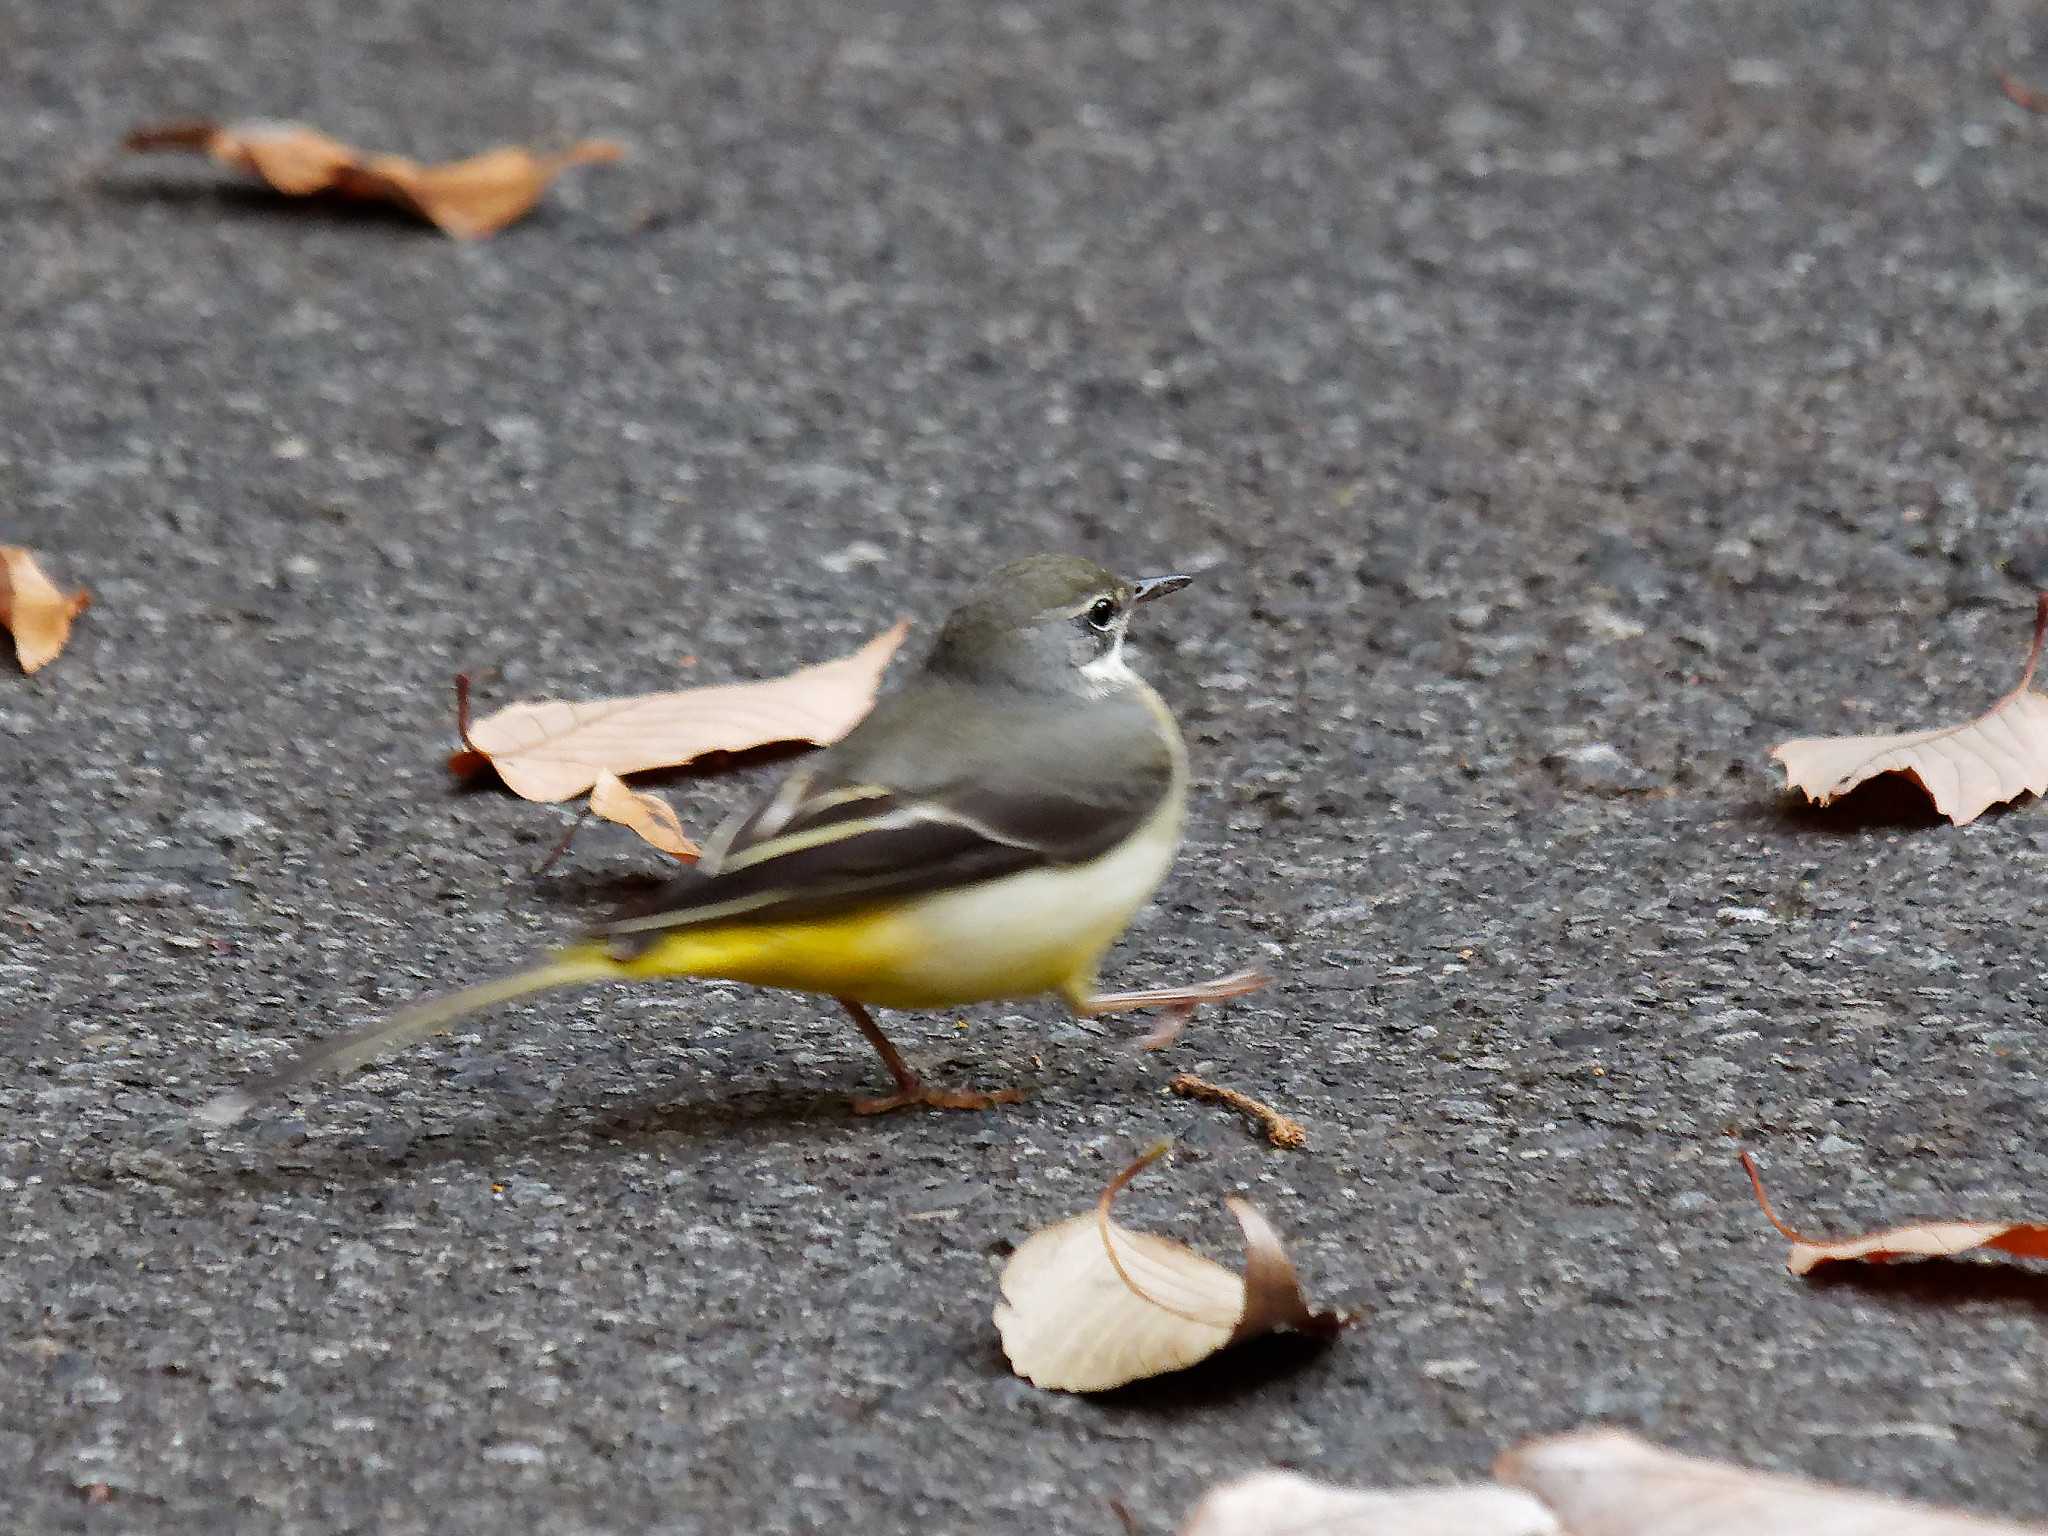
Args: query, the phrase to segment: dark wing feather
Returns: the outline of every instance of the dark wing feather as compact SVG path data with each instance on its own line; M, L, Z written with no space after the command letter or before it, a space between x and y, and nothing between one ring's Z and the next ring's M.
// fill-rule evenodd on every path
M731 917L759 921L791 921L826 916L865 902L929 894L1047 865L1086 861L1119 844L1156 811L1173 778L1173 747L1142 697L1044 700L927 683L883 704L845 740L801 766L706 857L707 871L687 876L641 912L610 924L596 935L628 955L671 929Z

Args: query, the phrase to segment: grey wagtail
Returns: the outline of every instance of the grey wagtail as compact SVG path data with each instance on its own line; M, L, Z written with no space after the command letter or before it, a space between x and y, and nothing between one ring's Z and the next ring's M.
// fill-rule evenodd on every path
M1189 583L1184 575L1125 581L1083 558L1038 555L999 568L949 617L922 672L835 745L799 764L761 805L722 828L696 868L648 914L617 921L527 970L428 1001L372 1025L313 1045L274 1073L210 1100L197 1114L215 1125L233 1123L262 1097L325 1072L341 1073L438 1030L468 1012L541 990L608 979L718 978L830 996L844 1007L895 1079L892 1094L854 1102L860 1114L910 1106L980 1109L1021 1095L934 1089L923 1083L872 1019L868 1006L924 1010L1055 993L1079 1016L1155 1008L1186 1012L1254 990L1269 978L1252 970L1193 986L1096 994L1098 962L1165 876L1181 840L1187 789L1186 753L1171 711L1121 654L1134 610Z

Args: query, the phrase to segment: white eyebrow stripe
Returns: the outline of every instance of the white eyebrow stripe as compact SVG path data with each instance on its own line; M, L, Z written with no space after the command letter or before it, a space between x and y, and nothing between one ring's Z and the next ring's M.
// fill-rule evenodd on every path
M1109 599L1115 607L1119 616L1128 616L1128 603L1114 591L1102 591L1094 594L1084 601L1066 611L1063 617L1076 618L1085 616L1100 600Z

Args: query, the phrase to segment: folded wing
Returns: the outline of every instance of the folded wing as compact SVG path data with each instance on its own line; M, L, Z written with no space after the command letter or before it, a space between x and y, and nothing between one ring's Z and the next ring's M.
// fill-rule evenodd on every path
M596 934L625 958L676 928L717 921L793 921L825 916L868 902L909 899L1038 867L1087 861L1124 841L1156 810L1171 784L1173 753L1147 716L1141 730L1117 729L1098 712L1080 730L1064 711L992 708L984 699L945 701L958 707L934 712L928 699L915 715L884 707L838 745L796 769L770 797L712 845L699 869L662 894L646 912L624 917ZM1016 750L1027 732L1035 738L1029 753ZM1031 771L1031 763L1056 765L1053 772Z

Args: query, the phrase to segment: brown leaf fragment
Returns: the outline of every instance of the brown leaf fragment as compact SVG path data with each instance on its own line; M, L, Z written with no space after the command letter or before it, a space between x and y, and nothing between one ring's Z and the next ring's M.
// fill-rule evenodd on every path
M2038 113L2048 113L2048 95L2025 84L2009 73L2001 71L1995 75L2002 91L2014 104L2029 112Z
M1820 1239L1801 1235L1778 1217L1768 1198L1754 1159L1744 1150L1740 1158L1765 1217L1792 1244L1786 1265L1793 1275L1804 1275L1826 1263L1858 1260L1873 1263L1889 1263L1904 1260L1952 1257L1979 1249L1992 1249L2023 1258L2048 1259L2048 1224L1949 1221L1912 1224L1839 1239Z
M468 725L465 750L450 758L450 768L461 773L487 760L513 792L535 801L560 801L592 789L606 771L617 775L681 766L714 751L736 752L777 743L829 744L844 735L869 712L884 668L909 631L904 619L853 654L770 680L575 703L551 700L514 703Z
M2019 683L1980 717L1961 724L1898 734L1794 739L1772 747L1770 755L1785 767L1788 788L1800 791L1816 804L1826 806L1872 777L1896 772L1925 791L1938 811L1960 827L1987 810L2027 792L2048 792L2048 696L2031 687L2048 632L2048 591L2038 596L2033 642Z
M684 834L677 814L668 801L657 795L633 790L612 772L600 773L591 793L588 810L598 817L627 827L653 846L686 862L694 862L701 854L701 848Z
M328 194L346 199L389 202L419 215L452 236L469 239L492 235L528 213L563 169L573 165L616 161L623 148L611 140L584 140L555 153L537 153L518 146L502 146L453 162L426 165L403 156L366 153L302 124L265 122L219 124L205 118L138 127L125 138L124 147L132 151L188 150L206 153L220 163L255 175L286 196Z
M1168 1084L1170 1091L1183 1097L1220 1104L1238 1111L1263 1129L1271 1144L1288 1149L1300 1149L1307 1145L1307 1132L1299 1122L1255 1098L1226 1086L1211 1083L1195 1074L1185 1072L1176 1075Z
M89 605L90 595L84 589L65 594L43 572L31 550L18 546L0 546L0 625L11 632L18 661L24 672L32 674L57 657L66 643L73 620Z
M1236 1197L1225 1202L1243 1231L1247 1264L1242 1276L1169 1240L1123 1228L1110 1218L1114 1198L1136 1175L1168 1150L1163 1143L1128 1166L1106 1187L1095 1209L1036 1232L1017 1249L1003 1271L994 1319L1013 1369L1040 1387L1075 1392L1101 1391L1194 1365L1230 1345L1282 1328L1330 1338L1350 1320L1342 1315L1309 1309L1279 1237L1255 1208Z
M1209 1490L1181 1529L1180 1536L1406 1536L1562 1536L1561 1527L1541 1503L1526 1493L1491 1483L1438 1488L1385 1490L1341 1487L1287 1471L1265 1469Z
M2044 1536L2048 1528L1965 1513L1674 1453L1617 1429L1592 1429L1528 1442L1502 1455L1494 1467L1495 1478L1536 1495L1574 1536L1795 1536Z

